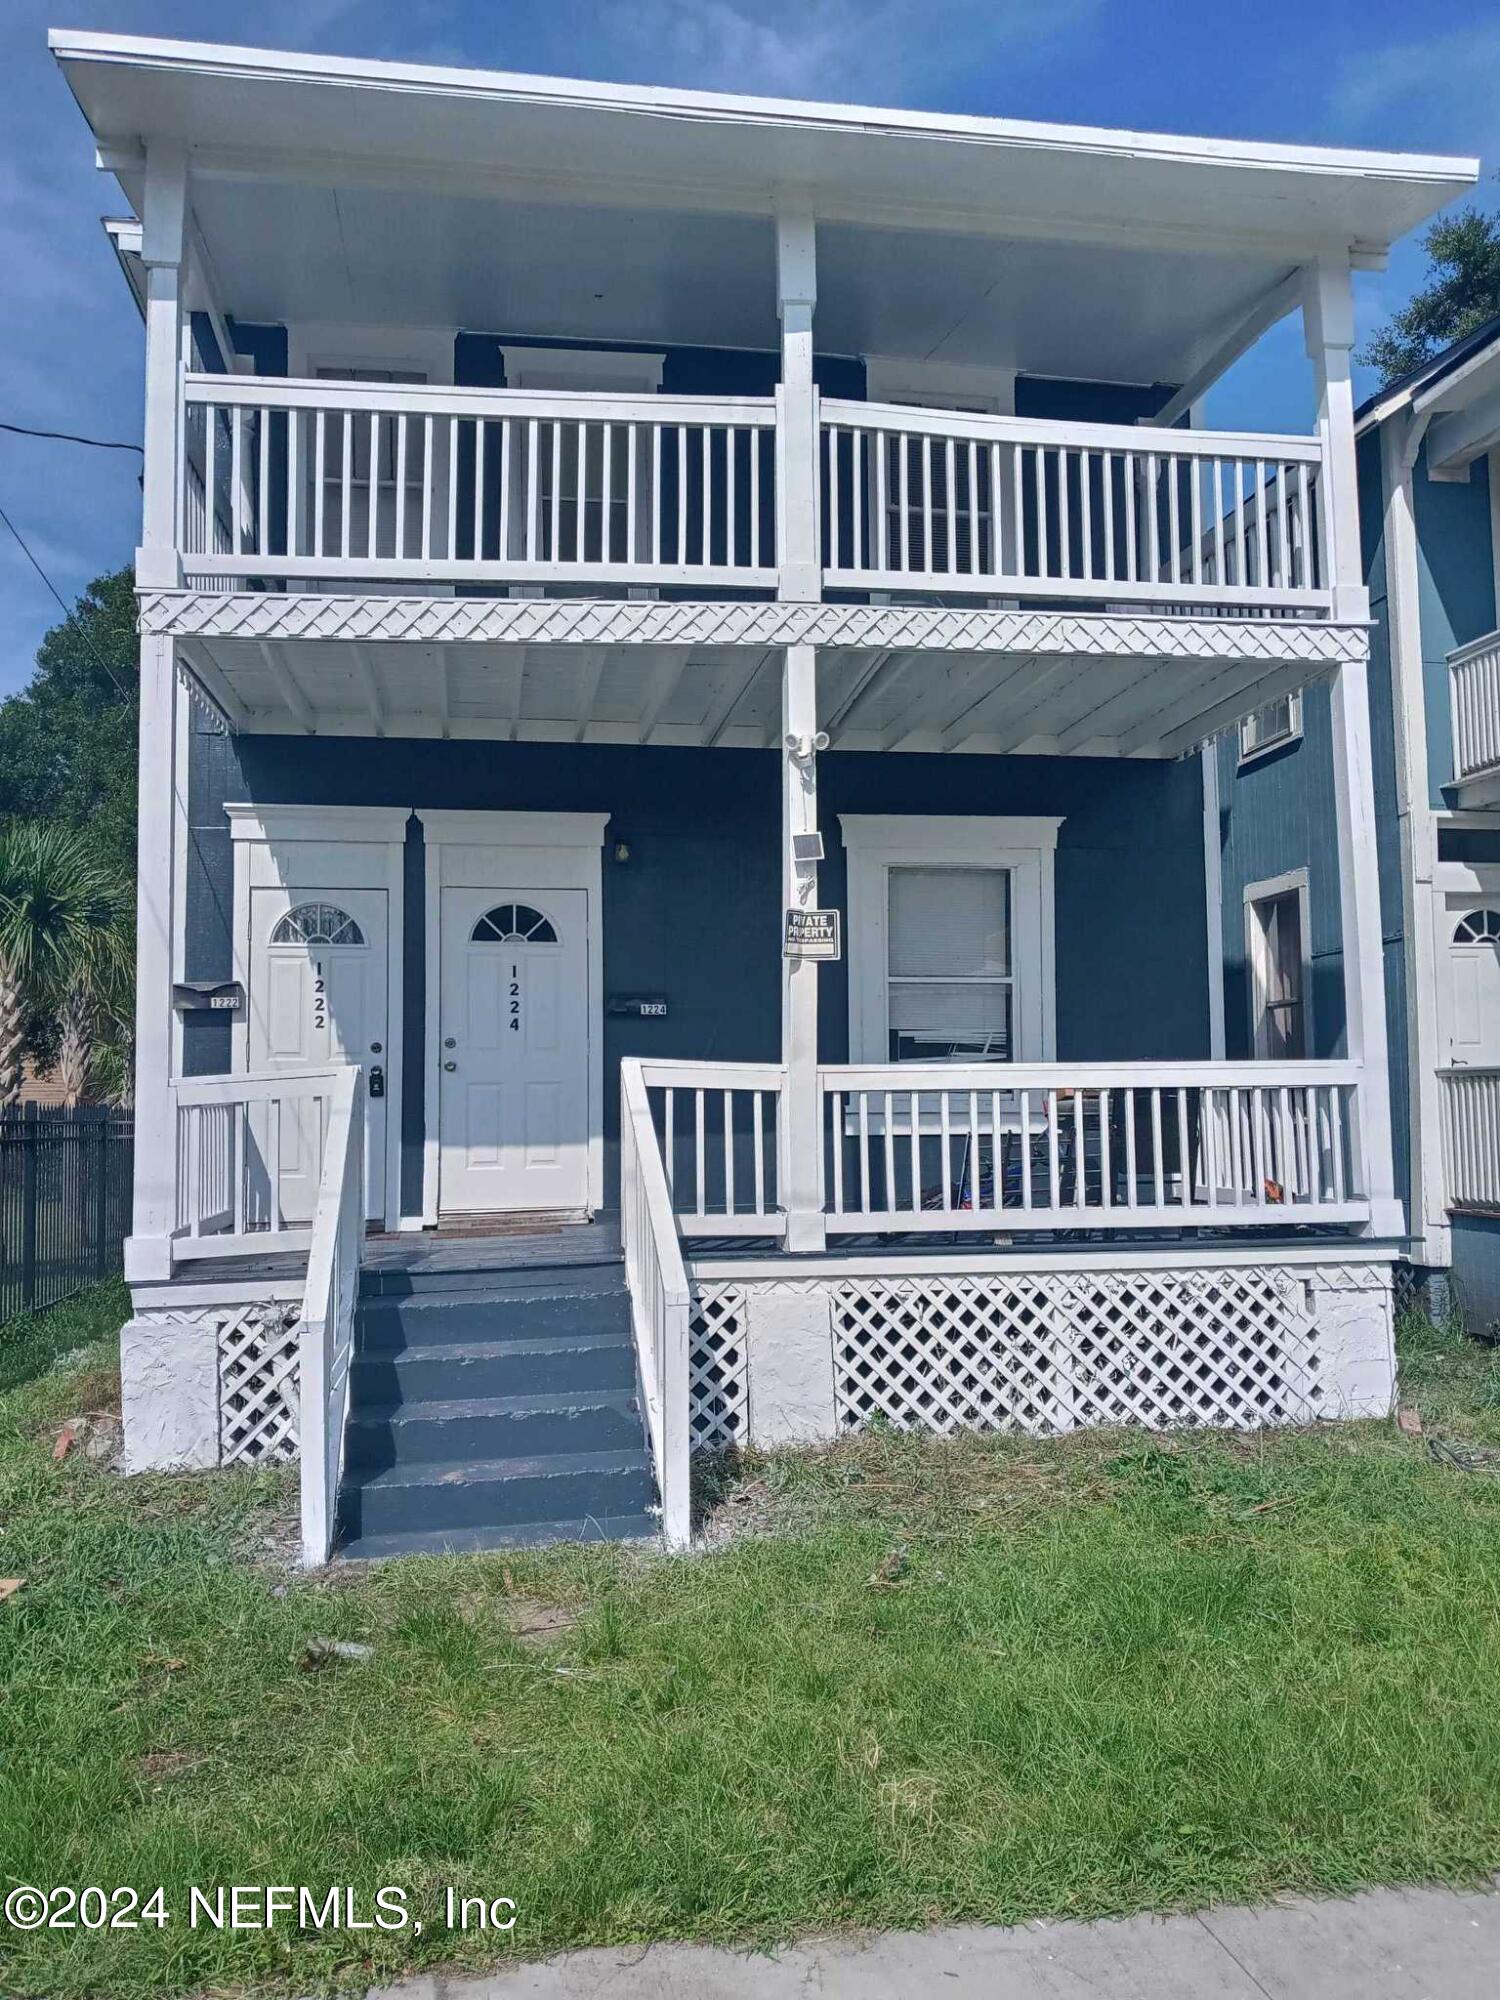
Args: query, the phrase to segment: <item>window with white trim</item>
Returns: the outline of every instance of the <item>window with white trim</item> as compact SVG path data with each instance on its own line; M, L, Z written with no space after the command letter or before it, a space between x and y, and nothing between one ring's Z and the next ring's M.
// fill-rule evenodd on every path
M1049 1060L1054 1050L1053 881L1057 818L840 815L849 868L847 943L849 962L850 1060L856 1063L964 1063Z
M1013 1048L1013 972L1010 937L1011 871L1002 869L916 867L891 867L887 873L887 997L889 1061L1002 1061L1011 1059Z
M1299 690L1265 704L1240 720L1238 763L1244 764L1270 751L1299 740L1302 735L1302 696Z

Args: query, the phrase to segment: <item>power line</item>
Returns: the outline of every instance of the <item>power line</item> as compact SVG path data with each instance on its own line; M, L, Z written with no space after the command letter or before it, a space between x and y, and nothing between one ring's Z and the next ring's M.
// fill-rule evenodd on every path
M0 520L10 532L26 557L67 618L74 617L74 609L66 603L37 558L4 508L0 504ZM94 645L81 621L77 627L88 650L113 684L123 700L129 702L132 696Z
M46 440L67 442L104 450L136 453L143 456L143 446L129 442L106 441L80 435L30 427L0 420L0 431Z

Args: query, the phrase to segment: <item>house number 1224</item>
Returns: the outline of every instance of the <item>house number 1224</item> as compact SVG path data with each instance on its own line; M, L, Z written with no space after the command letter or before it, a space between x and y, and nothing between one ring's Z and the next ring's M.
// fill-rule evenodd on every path
M521 1011L520 988L518 977L518 966L513 963L509 987L509 997L508 1008L509 1016L508 1025L511 1031L519 1032Z

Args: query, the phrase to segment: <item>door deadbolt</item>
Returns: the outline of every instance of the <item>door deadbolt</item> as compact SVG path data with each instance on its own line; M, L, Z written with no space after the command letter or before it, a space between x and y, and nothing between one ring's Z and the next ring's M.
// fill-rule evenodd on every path
M444 1045L447 1049L452 1049L456 1047L456 1040L452 1037L445 1038Z

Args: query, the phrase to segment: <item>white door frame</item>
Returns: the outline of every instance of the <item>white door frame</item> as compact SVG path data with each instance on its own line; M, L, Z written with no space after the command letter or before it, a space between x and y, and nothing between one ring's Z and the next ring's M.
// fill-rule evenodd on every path
M404 921L404 851L410 808L226 804L233 848L233 976L247 996L247 1004L232 1022L231 1073L244 1074L248 1068L251 959L251 889L326 880L329 887L384 889L387 895L385 1228L399 1227L402 1117Z
M440 1102L441 907L443 886L481 886L459 878L458 850L481 850L486 859L481 864L472 859L465 873L493 869L495 888L583 889L587 897L587 1207L594 1214L603 1206L603 1120L604 1098L602 898L602 849L609 813L416 809L425 840L425 953L427 973L425 1016L425 1091L423 1199L420 1225L409 1221L405 1226L434 1226L438 1222L440 1165Z

